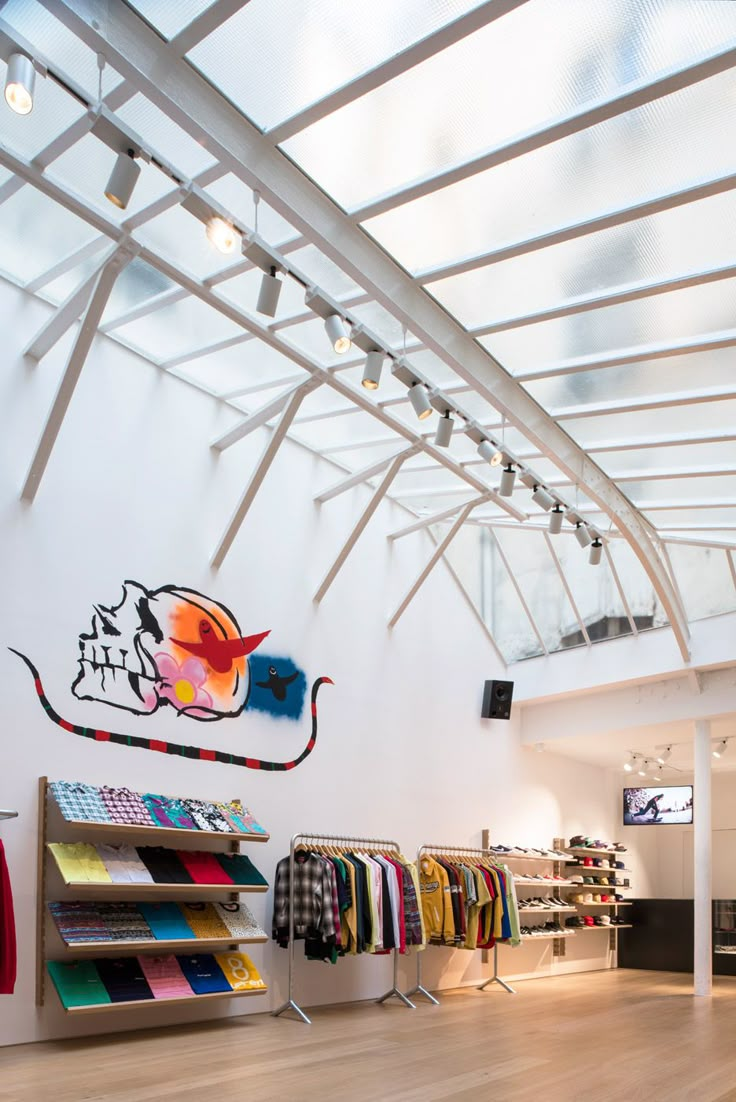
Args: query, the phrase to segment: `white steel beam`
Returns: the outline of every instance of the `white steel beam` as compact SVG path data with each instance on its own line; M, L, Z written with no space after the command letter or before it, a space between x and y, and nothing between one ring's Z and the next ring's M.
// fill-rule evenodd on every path
M698 184L685 187L664 195L660 195L610 211L606 211L581 221L560 226L523 240L464 259L443 264L420 272L416 278L419 283L426 284L530 253L648 217L736 189L736 172Z
M106 269L111 259L117 252L117 246L110 246L91 274L69 294L62 304L54 311L24 350L23 355L28 358L37 362L45 356L84 312L99 283L100 273ZM109 296L109 291L103 303L103 310ZM111 291L114 279L110 285Z
M607 561L626 615L633 635L638 637L639 631L624 589L612 554L609 541L605 539L603 546Z
M490 643L503 669L506 670L508 665L500 648L489 627L468 591L464 583L448 558L444 556L443 560L447 569L457 584L469 610ZM438 541L430 530L427 534L432 542L436 545Z
M324 503L379 474L398 457L394 454L384 458L341 480L317 494L314 498L315 502ZM406 458L415 454L419 450L415 445L398 453Z
M301 389L296 389L289 399L242 496L239 501L228 525L212 556L211 564L217 570L222 564L266 476L287 433L297 409L303 400L306 392Z
M237 335L180 355L161 362L160 366L165 370L170 370L205 357L239 346L255 339L251 334L237 334Z
M472 508L489 501L489 495L485 494L477 497L466 503L460 503L442 511L423 517L407 526L391 533L386 537L390 540L396 540L420 530L424 530L434 524L439 523L452 517L460 510L468 506Z
M437 544L428 561L409 590L388 621L388 627L393 628L426 580L439 560L443 557L447 549L464 524L474 506L472 502L464 507L441 541Z
M732 580L735 590L736 588L736 563L735 563L732 549L727 549L726 552L727 559Z
M473 9L394 55L266 132L267 136L274 145L282 143L321 119L392 80L431 57L524 4L527 0L487 0Z
M494 545L520 601L532 629L545 655L548 655L548 649L538 627L512 568L493 529L489 529L489 533Z
M69 357L21 493L22 500L32 502L35 496L93 341L103 312L117 277L132 257L128 249L118 248L97 274L90 301Z
M296 393L301 395L300 401L295 408L289 423L290 424L302 398L321 383L313 376L305 379L296 385L285 390L216 439L210 445L212 449L222 452L245 437L258 428L264 425L273 418L280 415Z
M462 164L437 173L433 176L401 188L352 212L355 221L365 221L407 203L556 142L601 123L651 103L703 81L736 65L736 48L732 47L700 58L684 67L671 69L653 79L646 78L634 86L595 103L586 103L570 114L505 142L491 150Z
M317 590L313 598L315 603L320 603L325 596L368 523L386 494L400 468L409 456L405 453L401 453L393 459L379 486L375 490L370 501L364 510Z
M180 56L184 55L195 47L198 43L211 34L223 23L229 19L245 6L250 0L216 0L176 34L172 41L172 45Z
M259 393L265 390L270 390L278 386L289 386L299 383L302 379L301 375L297 376L292 374L269 380L265 380L255 384L251 384L235 388L229 391L218 392L217 397L226 402L252 394Z
M45 286L74 268L99 251L102 247L108 243L106 237L98 237L75 250L50 268L24 285L24 289L30 293L35 294Z
M559 558L555 550L548 532L544 532L544 539L554 563L565 592L574 614L578 621L579 626L587 647L591 645L591 640L587 628L581 615L567 578Z
M127 324L141 319L158 310L171 305L188 297L188 292L180 287L175 287L145 300L137 306L112 319L101 326L101 332L108 334Z

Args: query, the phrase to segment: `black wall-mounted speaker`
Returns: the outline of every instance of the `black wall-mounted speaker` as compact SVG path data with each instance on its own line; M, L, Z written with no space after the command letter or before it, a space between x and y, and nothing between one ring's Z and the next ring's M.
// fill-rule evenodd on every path
M510 681L499 681L493 680L485 682L482 707L482 718L488 718L508 720L510 717L514 683Z

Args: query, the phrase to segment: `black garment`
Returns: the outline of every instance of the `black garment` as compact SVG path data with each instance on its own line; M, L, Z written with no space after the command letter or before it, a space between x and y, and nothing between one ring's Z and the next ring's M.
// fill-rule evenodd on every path
M356 918L356 932L357 952L362 954L365 950L366 938L366 920L370 925L370 917L367 913L366 900L366 880L365 867L349 854L344 854L344 860L352 865L355 872ZM368 933L369 939L371 931L369 926Z
M463 928L462 905L460 899L458 883L458 876L454 867L444 860L437 858L437 861L447 873L450 889L450 893L453 916L453 923L455 931L455 940L457 941Z
M160 884L194 884L193 879L177 855L175 851L159 847L137 847L138 855L150 873L155 883Z
M136 957L126 957L109 959L101 958L96 961L98 973L113 1003L140 1000L149 1000L154 998L153 994Z
M382 919L382 937L383 947L385 950L396 948L393 925L392 910L390 903L388 876L386 869L381 864L382 900L383 898Z

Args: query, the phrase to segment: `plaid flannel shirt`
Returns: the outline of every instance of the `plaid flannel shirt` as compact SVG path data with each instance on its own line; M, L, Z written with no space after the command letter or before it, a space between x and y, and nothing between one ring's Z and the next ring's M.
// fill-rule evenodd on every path
M299 855L295 861L294 902L294 938L318 937L335 939L339 928L339 916L336 887L333 900L332 882L334 878L334 870L330 864L313 854L309 854L304 860ZM284 858L277 865L274 889L274 906L272 926L272 936L283 948L289 943L289 905L290 863L289 858Z
M49 787L53 796L57 803L64 819L69 820L101 822L110 822L110 816L97 787L79 782L56 781L51 783Z

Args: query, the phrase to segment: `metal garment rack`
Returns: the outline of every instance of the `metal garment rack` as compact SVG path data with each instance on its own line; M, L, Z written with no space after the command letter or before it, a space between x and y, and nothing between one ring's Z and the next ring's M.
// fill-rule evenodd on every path
M19 813L14 810L6 810L0 809L0 821L12 819L17 818Z
M421 871L420 863L423 856L440 857L444 855L486 857L498 861L499 854L488 848L461 847L448 845L424 844L417 850L417 870ZM439 1005L439 1000L422 985L422 960L423 952L418 952L417 957L417 984L407 992L407 996L421 995L434 1005ZM479 985L478 990L483 990L491 984L495 983L499 985L509 994L516 994L515 990L498 975L498 946L496 941L493 948L493 975Z
M387 839L307 833L300 832L291 837L289 857L289 933L288 956L288 999L282 1006L271 1012L276 1018L289 1010L294 1011L305 1024L311 1025L311 1021L294 999L294 965L295 943L294 932L295 858L296 849L300 844L331 845L368 852L390 850L400 857L401 853L399 845L396 841ZM376 1001L380 1005L394 996L410 1009L415 1009L414 1005L398 986L398 948L392 950L393 958L393 987Z

